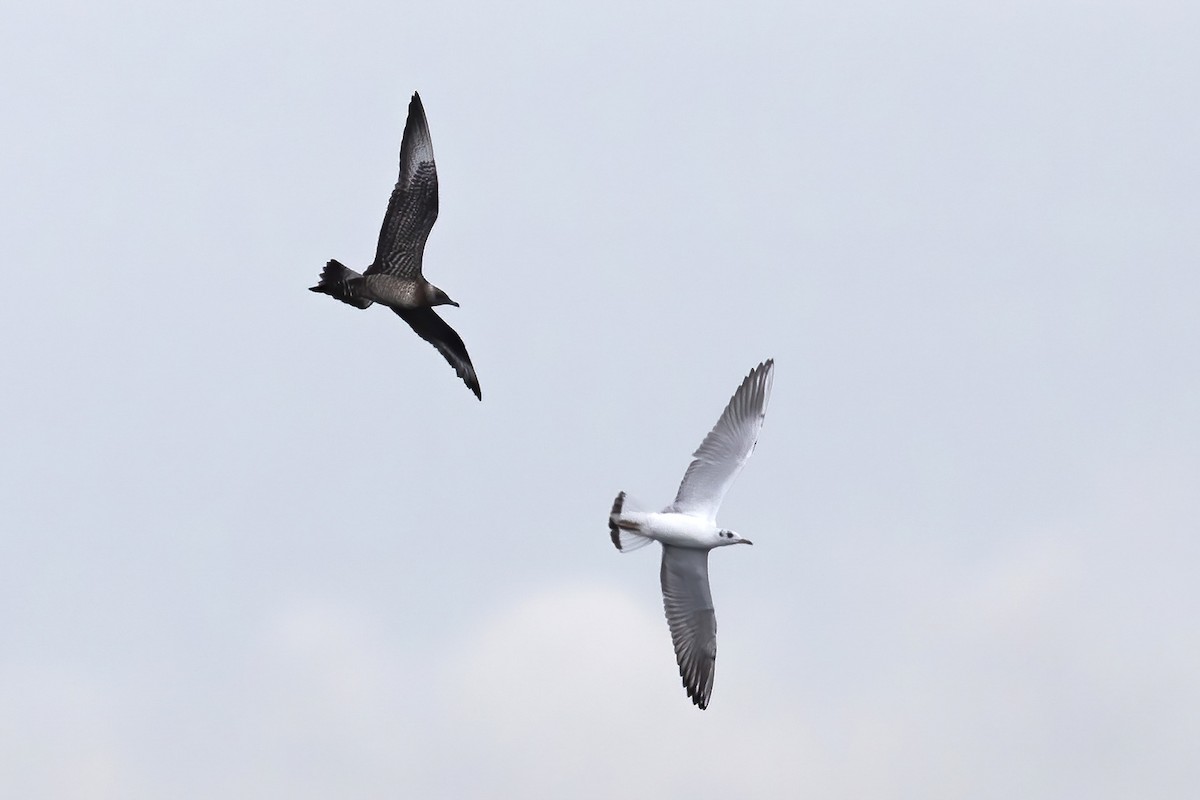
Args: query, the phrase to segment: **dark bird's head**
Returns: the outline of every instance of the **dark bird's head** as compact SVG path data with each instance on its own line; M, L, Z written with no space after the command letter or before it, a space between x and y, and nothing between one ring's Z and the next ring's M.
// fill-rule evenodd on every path
M750 545L754 544L750 540L743 538L733 531L725 529L721 529L717 531L717 546L721 546L737 544L746 544Z
M426 294L428 306L449 305L456 307L460 305L453 300L441 289L431 284L427 284L426 289Z

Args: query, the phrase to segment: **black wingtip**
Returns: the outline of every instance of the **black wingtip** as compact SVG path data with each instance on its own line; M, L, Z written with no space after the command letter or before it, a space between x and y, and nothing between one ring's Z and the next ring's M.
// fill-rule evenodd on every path
M414 91L410 101L409 107L408 109L410 116L415 112L419 113L421 117L424 117L423 103L418 92Z
M476 374L467 354L464 346L463 350L464 362L461 371L458 365L454 365L456 371L465 384L480 401L482 401L482 395L481 388Z
M460 369L460 365L450 362L455 369L456 373L466 386L476 397L481 403L482 399L481 388L477 378L474 373L472 365L471 367L468 356L465 363ZM465 357L465 347L463 353Z
M774 362L774 358L767 358L751 370L747 377L749 379L754 377L763 372L773 369Z

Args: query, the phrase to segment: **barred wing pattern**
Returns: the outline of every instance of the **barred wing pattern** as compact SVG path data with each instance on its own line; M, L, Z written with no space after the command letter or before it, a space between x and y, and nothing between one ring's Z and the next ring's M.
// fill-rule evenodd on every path
M383 274L405 278L415 278L421 275L423 250L438 213L438 182L429 128L419 94L414 93L410 105L400 153L400 169L398 181L391 195L380 233L374 262L363 274Z

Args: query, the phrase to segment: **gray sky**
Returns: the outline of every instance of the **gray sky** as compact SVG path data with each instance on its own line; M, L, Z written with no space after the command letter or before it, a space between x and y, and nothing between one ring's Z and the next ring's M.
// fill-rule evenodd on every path
M0 315L0 529L0 791L24 798L643 798L1190 798L1200 780L1200 588L1200 321L1199 12L1194 3L606 3L24 3L7 9L0 37L0 228L9 269ZM721 648L711 709L694 710L678 683L651 550L619 556L604 521L618 489L656 506L668 502L693 450L747 370L769 355L777 360L774 394L757 452L726 501L719 520L756 541L711 558ZM438 160L442 208L425 256L429 277L463 305L444 314L466 341L484 388L480 405L433 350L388 312L359 312L308 292L326 259L368 264L395 172L407 98L423 95Z

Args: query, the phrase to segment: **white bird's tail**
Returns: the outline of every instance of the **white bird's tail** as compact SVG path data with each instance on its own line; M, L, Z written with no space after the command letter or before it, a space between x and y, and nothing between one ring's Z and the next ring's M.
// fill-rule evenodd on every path
M628 497L623 490L615 498L609 518L610 536L617 549L622 552L628 552L643 547L654 540L644 535L639 532L640 524L629 519L626 515L640 511L635 501Z

